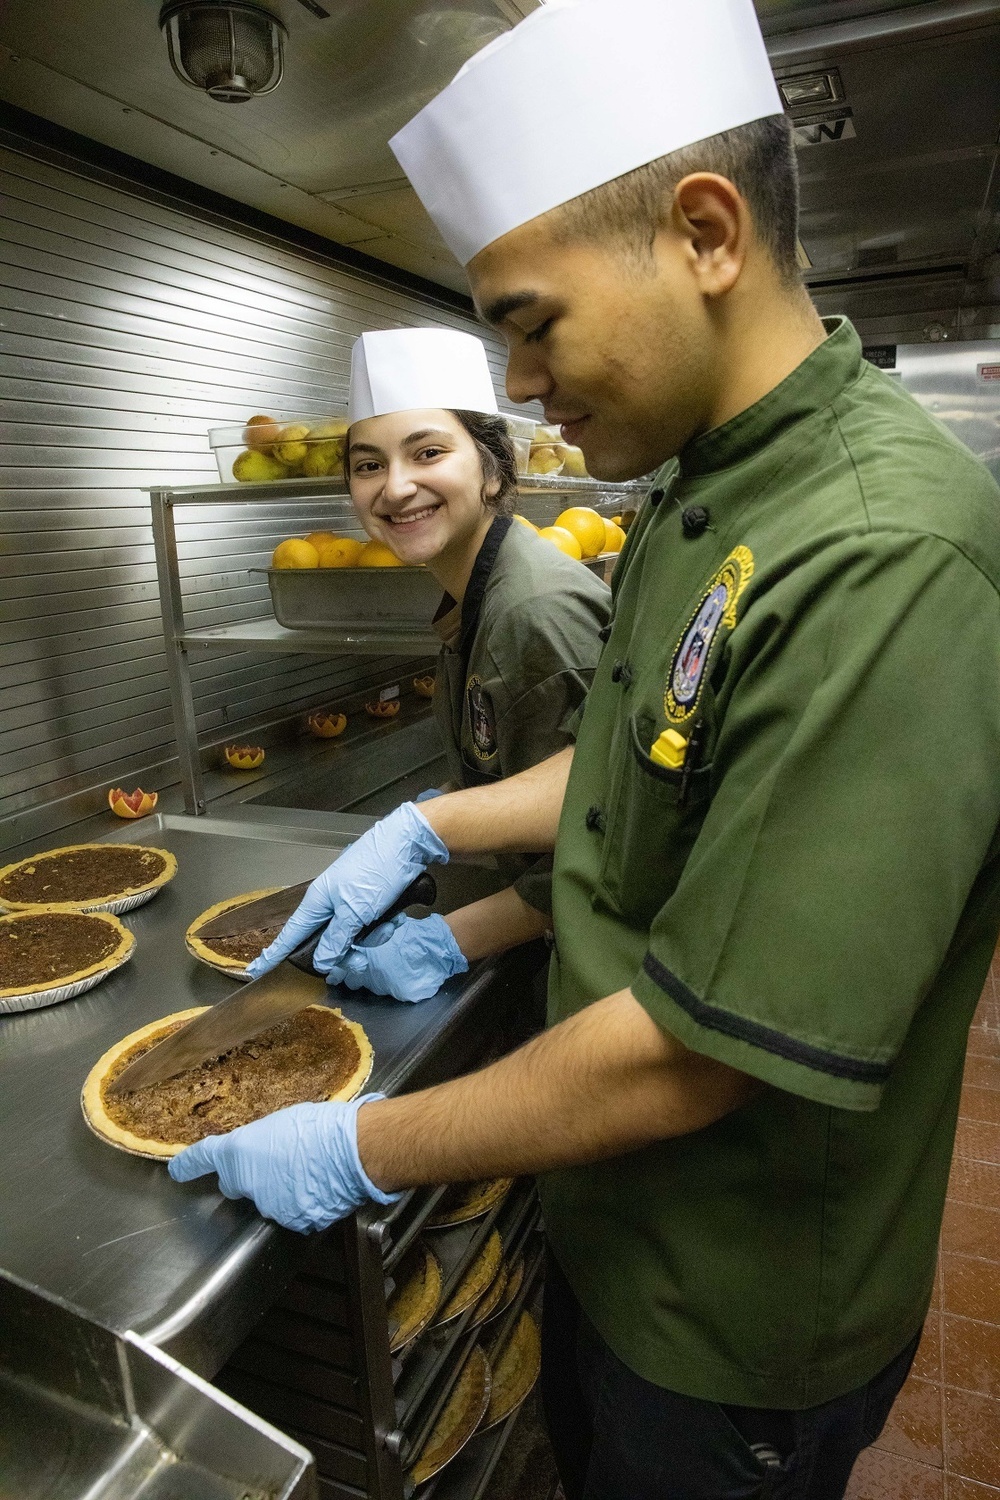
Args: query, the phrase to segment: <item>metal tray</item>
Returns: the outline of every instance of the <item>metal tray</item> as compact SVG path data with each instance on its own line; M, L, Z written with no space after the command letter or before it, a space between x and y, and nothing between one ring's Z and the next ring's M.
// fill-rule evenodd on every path
M426 569L415 567L377 568L266 569L274 614L280 625L292 629L344 629L362 626L374 630L427 629L443 596L441 586Z

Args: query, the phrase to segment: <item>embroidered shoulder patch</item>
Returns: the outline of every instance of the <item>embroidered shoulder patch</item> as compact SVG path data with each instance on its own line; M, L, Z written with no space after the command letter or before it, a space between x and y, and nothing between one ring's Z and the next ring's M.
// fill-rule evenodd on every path
M478 676L473 675L466 685L471 736L474 752L479 759L485 761L493 758L497 752L493 705Z
M746 546L737 546L709 582L684 631L672 658L664 698L664 709L668 723L679 724L690 718L696 710L712 645L720 628L733 629L736 623L736 606L754 571L753 553Z

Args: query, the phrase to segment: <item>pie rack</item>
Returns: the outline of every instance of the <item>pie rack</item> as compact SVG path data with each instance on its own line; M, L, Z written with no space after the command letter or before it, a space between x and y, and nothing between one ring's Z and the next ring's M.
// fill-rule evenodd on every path
M448 1227L429 1227L448 1187L412 1190L386 1209L371 1207L312 1240L305 1264L213 1381L245 1407L309 1449L316 1461L320 1500L480 1500L517 1417L518 1408L494 1428L475 1433L449 1464L418 1488L408 1477L476 1343L488 1341L496 1357L516 1328L522 1309L531 1307L540 1289L544 1257L539 1205L533 1181L521 1179L482 1216ZM393 1328L388 1310L400 1266L409 1249L423 1236L443 1268L439 1308L443 1308L494 1229L499 1233L507 1263L522 1255L525 1272L514 1300L484 1325L474 1326L478 1301L443 1325L431 1325L394 1355L389 1351ZM507 1052L538 1026L541 1006L526 1005L542 955L525 953L523 972L511 982L511 1003L490 1042L490 1056ZM449 1057L448 1075L489 1061L480 1042L470 1042L469 1058ZM438 1080L433 1075L413 1079L411 1088Z

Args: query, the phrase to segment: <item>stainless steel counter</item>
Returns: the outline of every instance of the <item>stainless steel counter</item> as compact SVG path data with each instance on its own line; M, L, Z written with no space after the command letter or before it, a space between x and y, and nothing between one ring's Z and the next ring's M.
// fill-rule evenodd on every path
M115 1041L154 1018L194 1005L211 1004L231 991L232 981L187 956L182 937L189 922L214 901L259 887L299 881L317 874L364 825L359 819L336 814L282 815L270 808L261 823L167 815L124 826L109 838L169 847L178 857L178 876L160 895L123 919L137 936L137 955L118 974L79 998L47 1009L0 1018L0 1268L62 1298L114 1331L134 1330L199 1373L211 1376L253 1325L298 1265L307 1242L261 1219L249 1203L226 1201L209 1181L175 1185L162 1165L124 1155L93 1136L82 1119L79 1092L92 1063ZM490 965L480 965L419 1006L331 991L332 1001L363 1024L374 1046L375 1062L370 1088L399 1092L462 1026L473 1024L476 1005L496 975ZM497 872L454 863L434 870L439 877L439 910L448 911L501 885Z

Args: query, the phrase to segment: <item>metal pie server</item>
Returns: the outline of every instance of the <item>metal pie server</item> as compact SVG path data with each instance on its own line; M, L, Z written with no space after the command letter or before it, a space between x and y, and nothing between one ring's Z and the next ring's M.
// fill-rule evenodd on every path
M154 1084L223 1054L314 1002L323 1000L327 992L326 980L312 968L312 957L322 934L323 926L273 970L235 991L128 1065L109 1086L108 1094L121 1094ZM362 942L372 931L412 905L433 906L437 895L436 881L426 872L420 874L385 913L361 930L354 942Z

